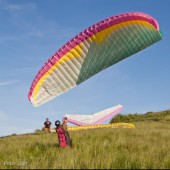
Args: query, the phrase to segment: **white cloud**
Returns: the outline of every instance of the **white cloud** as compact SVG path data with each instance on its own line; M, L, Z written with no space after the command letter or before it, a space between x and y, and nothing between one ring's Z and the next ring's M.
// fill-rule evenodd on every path
M14 80L12 81L8 81L0 82L0 86L4 86L16 83L18 82L18 80Z
M28 40L31 40L37 38L36 40L41 40L46 38L59 41L65 42L66 40L70 40L70 39L79 32L75 29L77 28L73 28L67 27L69 28L64 28L58 24L56 20L54 21L51 19L47 20L47 19L42 17L38 12L36 5L36 3L23 1L23 3L17 3L14 1L2 1L0 0L0 10L11 13L12 14L8 16L7 20L8 24L10 24L13 29L14 30L16 29L16 31L11 31L7 32L5 30L0 32L0 43L6 47L11 48L15 48L10 44L15 41L19 43L22 41L23 43L28 42ZM10 43L6 43L6 42L10 42ZM46 41L48 40L43 40Z
M10 12L13 13L21 11L27 11L30 10L28 11L32 10L31 11L36 9L36 5L33 3L18 4L10 3L12 4L6 3L5 2L1 8L2 9Z
M21 10L22 8L22 6L21 5L11 4L12 5L8 5L3 8L5 10L12 11L10 12Z

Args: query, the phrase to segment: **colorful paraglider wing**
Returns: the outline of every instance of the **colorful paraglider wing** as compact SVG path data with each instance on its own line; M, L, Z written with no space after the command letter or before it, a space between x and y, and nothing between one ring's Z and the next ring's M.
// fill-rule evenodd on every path
M64 93L69 90L88 79L99 72L116 63L140 51L157 42L162 39L159 26L156 20L150 16L144 13L136 12L130 12L110 17L95 24L81 32L67 43L61 48L46 62L42 68L38 73L35 78L31 86L28 96L29 99L34 106L38 106Z
M109 119L118 113L123 109L123 106L122 105L118 105L113 107L112 107L96 113L92 115L78 115L70 114L66 114L65 117L67 117L68 122L73 123L73 124L82 126L86 125L95 124L99 124Z

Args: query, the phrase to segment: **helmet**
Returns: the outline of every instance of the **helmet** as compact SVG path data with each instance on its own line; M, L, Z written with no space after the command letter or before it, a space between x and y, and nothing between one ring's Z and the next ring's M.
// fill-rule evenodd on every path
M58 119L55 123L56 126L60 125L60 121Z

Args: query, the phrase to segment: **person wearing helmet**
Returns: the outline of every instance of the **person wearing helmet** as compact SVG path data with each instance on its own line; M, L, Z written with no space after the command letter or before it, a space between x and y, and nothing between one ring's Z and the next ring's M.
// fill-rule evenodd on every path
M55 123L56 127L56 129L55 129L58 135L59 145L59 146L63 148L66 147L67 147L66 136L65 137L65 132L62 126L61 125L59 120L58 119Z
M67 129L68 128L67 123L68 122L67 117L64 117L63 120L62 126L65 132L66 139L67 143L68 146L73 147L72 142L72 140Z
M44 123L45 132L48 133L46 132L50 133L51 131L51 123L47 117L46 120Z

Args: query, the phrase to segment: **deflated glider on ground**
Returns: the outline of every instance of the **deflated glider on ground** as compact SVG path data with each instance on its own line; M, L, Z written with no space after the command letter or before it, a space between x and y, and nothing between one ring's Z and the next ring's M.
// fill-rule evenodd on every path
M62 94L75 87L89 78L110 66L140 51L157 42L162 39L158 22L153 18L145 13L137 12L129 12L110 17L95 24L89 27L77 35L57 51L54 54L44 65L40 70L33 81L28 96L29 99L34 106L38 106Z
M66 114L65 117L67 117L68 122L72 123L76 125L82 126L95 124L99 124L105 121L106 120L110 119L112 117L116 114L120 112L123 108L123 106L122 105L119 105L112 107L99 112L91 115L82 115L70 114Z
M131 123L126 123L120 122L122 123L118 123L104 124L92 125L78 126L74 126L68 127L69 132L70 131L83 130L91 129L106 128L135 128L135 125Z
M68 127L68 130L71 131L85 130L92 129L111 128L135 128L135 125L131 123L126 123L120 122L118 123L103 124L93 125L78 126L72 126ZM56 130L54 129L52 129L51 132L56 132Z

